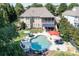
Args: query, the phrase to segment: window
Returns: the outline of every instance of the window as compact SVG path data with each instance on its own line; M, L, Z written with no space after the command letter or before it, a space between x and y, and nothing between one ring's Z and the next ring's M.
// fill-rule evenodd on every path
M35 24L35 27L37 27L37 24Z
M79 27L79 24L76 26Z
M40 24L38 24L38 27L40 27Z
M37 27L35 26L37 25L33 24L34 27Z
M38 27L38 24L36 24L36 27Z
M75 23L75 27L79 27L79 23Z
M79 27L79 24L77 22L76 27Z

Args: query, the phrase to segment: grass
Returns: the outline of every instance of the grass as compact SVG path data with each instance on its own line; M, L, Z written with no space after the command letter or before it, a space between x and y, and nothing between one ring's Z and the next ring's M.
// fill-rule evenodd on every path
M18 41L22 39L24 39L22 38L26 36L27 35L23 32L26 30L20 30L19 32L18 30L19 36L13 41Z
M43 32L43 30L41 29L26 29L33 33Z

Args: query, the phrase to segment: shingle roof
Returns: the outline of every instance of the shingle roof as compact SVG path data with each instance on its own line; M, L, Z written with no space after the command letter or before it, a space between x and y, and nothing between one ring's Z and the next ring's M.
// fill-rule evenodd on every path
M79 7L76 7L75 10L69 10L65 11L62 15L67 16L74 16L79 17Z
M55 17L44 7L32 7L28 9L24 12L24 13L19 16L21 17Z

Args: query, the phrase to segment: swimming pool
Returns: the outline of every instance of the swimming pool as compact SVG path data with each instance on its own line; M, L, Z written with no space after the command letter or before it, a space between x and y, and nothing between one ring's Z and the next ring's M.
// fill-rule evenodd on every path
M40 35L36 36L36 37L31 39L31 49L34 50L38 51L42 51L49 48L51 44L51 42L49 42L47 37L43 35Z

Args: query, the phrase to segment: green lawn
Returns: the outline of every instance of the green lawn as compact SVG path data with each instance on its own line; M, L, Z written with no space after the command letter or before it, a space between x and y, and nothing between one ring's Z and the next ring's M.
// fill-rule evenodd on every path
M41 29L26 29L33 33L43 32L43 30Z

